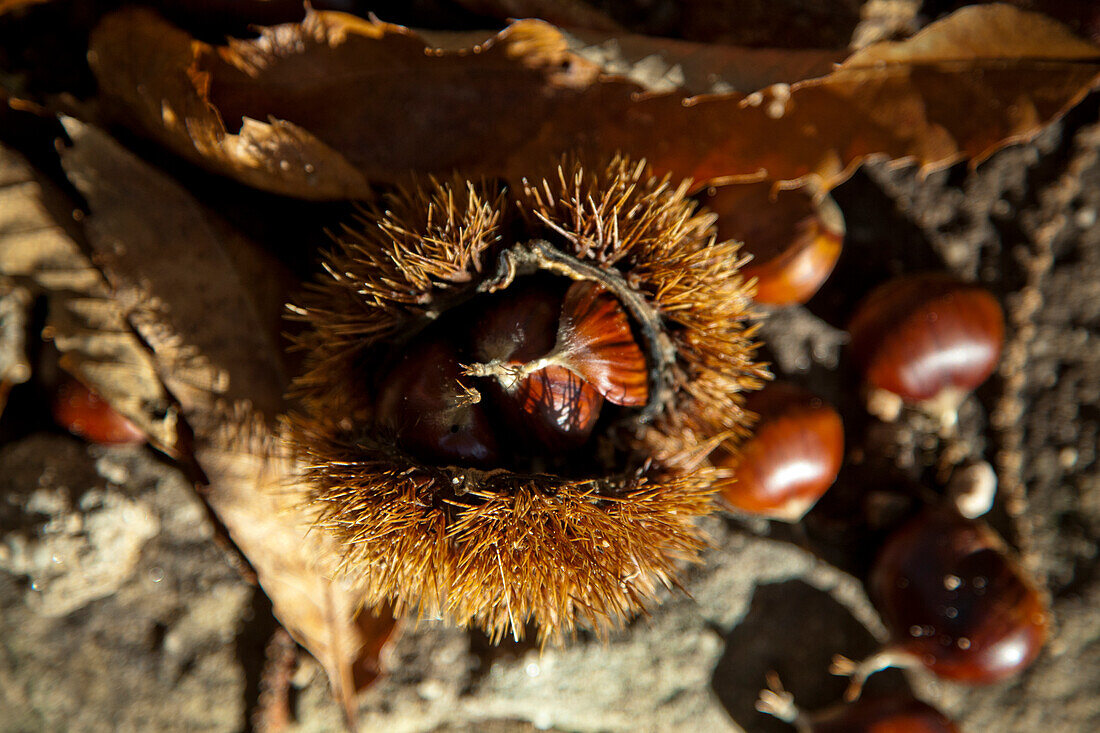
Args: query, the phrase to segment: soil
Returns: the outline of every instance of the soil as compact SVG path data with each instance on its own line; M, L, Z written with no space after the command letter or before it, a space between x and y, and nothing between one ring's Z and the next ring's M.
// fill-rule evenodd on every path
M604 641L582 634L564 647L543 650L520 644L492 645L481 635L429 621L409 622L382 660L386 672L359 700L362 731L783 731L791 728L753 709L767 672L774 669L802 707L815 710L839 700L846 682L826 672L834 653L857 659L875 651L885 632L860 583L885 532L919 503L939 496L953 471L975 460L989 461L999 474L999 494L990 518L1052 598L1053 635L1037 662L1017 679L976 689L937 681L923 672L888 672L872 677L871 690L910 688L952 716L965 731L1100 731L1100 292L1100 95L1095 94L1032 143L1007 148L973 170L963 165L923 178L913 169L869 164L834 192L849 229L836 273L807 305L771 312L763 326L764 354L777 373L814 389L838 407L846 423L847 462L836 485L800 526L773 525L717 514L702 522L712 541L700 564L685 570L684 592L669 592L642 617ZM258 714L265 646L277 627L264 594L249 582L183 473L145 448L90 446L47 424L38 397L14 395L4 417L6 445L0 446L0 731L244 730L272 723ZM997 373L961 406L957 435L944 440L929 419L912 410L888 424L868 416L847 354L844 326L862 295L895 274L942 269L987 286L1004 305L1008 322L1005 356ZM340 730L344 722L321 667L302 652L289 680L289 731ZM855 33L853 11L846 3L842 26Z

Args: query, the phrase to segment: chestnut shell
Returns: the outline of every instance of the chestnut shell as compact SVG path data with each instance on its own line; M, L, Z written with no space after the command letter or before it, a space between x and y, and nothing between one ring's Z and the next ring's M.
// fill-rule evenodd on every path
M912 654L939 677L974 684L987 684L1010 677L1034 662L1047 636L1048 614L1044 598L1007 552L1003 540L983 522L966 519L948 509L938 508L924 511L893 534L882 548L871 571L868 589L892 634L894 647Z
M61 382L53 401L52 410L55 421L73 434L92 442L107 445L142 443L147 439L146 434L129 420L110 407L107 402L74 378L67 377Z
M463 377L459 364L458 351L450 341L429 330L410 343L404 355L382 380L379 387L376 418L379 424L394 432L397 444L412 454L430 460L453 461L472 466L490 466L499 456L498 440L481 404L466 404L460 387Z

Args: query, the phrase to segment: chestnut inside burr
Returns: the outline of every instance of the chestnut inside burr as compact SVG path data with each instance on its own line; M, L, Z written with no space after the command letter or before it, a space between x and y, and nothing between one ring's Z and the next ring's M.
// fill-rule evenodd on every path
M599 470L600 456L619 452L607 428L629 418L648 398L648 366L625 310L612 294L595 282L540 273L515 279L499 293L482 293L446 312L397 350L380 369L374 412L374 427L391 437L395 446L427 464L483 468L504 467L521 471L570 473Z

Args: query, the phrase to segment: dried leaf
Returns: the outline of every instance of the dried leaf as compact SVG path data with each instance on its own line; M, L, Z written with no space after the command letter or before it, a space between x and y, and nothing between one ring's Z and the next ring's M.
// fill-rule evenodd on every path
M129 10L105 21L97 41L90 46L89 61L94 67L111 70L99 77L106 93L125 99L134 123L183 153L218 171L230 173L240 181L266 190L307 198L353 198L369 195L365 178L340 155L309 132L286 120L269 119L268 115L237 121L233 135L227 132L218 109L207 98L210 82L209 73L200 68L196 49L212 50L145 10ZM141 34L130 37L131 28Z
M28 380L31 368L22 349L22 336L26 321L24 309L29 308L33 297L46 296L48 309L44 334L53 340L62 355L61 365L85 382L146 433L153 444L171 455L178 451L177 411L163 388L154 363L127 323L126 316L100 272L90 263L69 233L57 223L57 209L62 207L61 196L38 181L29 163L15 152L0 147L0 287L7 290L2 326L4 346L0 361L0 381L18 383Z
M210 416L219 401L250 404L255 412L272 418L281 412L287 379L270 321L262 321L249 295L254 287L238 278L235 258L246 256L265 259L267 277L288 286L291 281L278 262L226 225L196 202L179 184L132 156L101 132L72 120L64 122L75 144L62 153L62 163L70 180L86 199L91 213L84 223L84 231L102 269L114 289L116 299L127 306L136 329L155 352L166 385L181 403L185 418L201 439L204 431L217 426ZM286 303L286 289L275 300Z
M283 409L284 374L280 354L269 325L284 303L287 278L280 278L280 266L256 246L220 222L171 179L138 160L102 132L70 119L64 122L74 145L62 153L62 166L89 204L85 234L121 300L133 302L132 321L153 352L165 381L179 400L183 415L194 431L193 457L209 481L203 495L253 567L280 623L323 664L348 715L352 716L356 669L377 660L380 626L365 632L359 617L359 593L331 581L336 553L319 533L312 533L301 507L285 500L297 473L275 436L275 419ZM239 267L266 257L262 271L285 286L263 303L250 297L261 285L245 282L237 275Z
M196 457L212 481L205 497L255 570L259 581L272 603L273 612L290 634L322 664L353 728L355 693L377 678L381 650L393 632L396 621L384 611L377 616L361 608L362 593L333 579L337 552L326 535L309 531L310 522L289 490L294 468L262 421L242 415L224 415L220 431L196 451Z
M775 84L789 84L826 75L845 58L843 52L832 50L793 50L715 45L629 34L610 36L589 30L560 30L572 53L597 65L603 75L619 77L635 83L648 92L686 95L748 93Z
M148 134L203 165L255 186L306 198L366 195L364 181L401 182L409 172L516 178L540 173L565 150L597 158L619 149L698 183L737 178L836 186L868 155L914 161L931 170L967 157L980 160L1002 145L1028 138L1083 97L1100 74L1100 51L1051 20L1001 4L964 8L906 41L869 46L823 77L825 56L727 49L716 51L665 41L630 39L600 41L589 32L570 36L542 21L519 21L480 44L455 50L455 42L469 43L469 33L448 39L434 32L428 41L407 29L336 13L310 12L302 23L263 29L259 38L216 48L193 40L147 11L123 11L106 18L92 36L92 64L103 89ZM300 137L277 149L250 145L248 157L234 153L260 131L292 130ZM721 82L735 91L691 97ZM708 82L705 69L712 64L717 78Z

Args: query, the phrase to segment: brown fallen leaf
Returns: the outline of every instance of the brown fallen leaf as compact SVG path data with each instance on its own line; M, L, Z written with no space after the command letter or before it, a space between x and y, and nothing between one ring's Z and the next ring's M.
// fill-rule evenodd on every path
M113 22L108 20L100 43L91 45L88 59L94 68L110 67L112 72L101 79L107 94L126 99L131 121L182 153L220 172L231 173L240 181L270 191L308 198L354 198L369 195L366 179L337 152L294 123L263 116L237 123L233 135L227 132L218 109L206 98L211 77L198 66L194 53L197 48L210 49L142 8L123 11L116 17L141 29L141 38L112 34Z
M797 50L740 47L698 43L624 33L609 35L586 29L560 29L570 52L597 65L604 77L618 77L637 84L648 93L680 95L725 94L736 92L752 92L773 84L786 83L825 76L846 57L842 51L813 49Z
M519 178L539 174L565 150L600 159L616 149L647 159L659 169L703 182L769 178L787 186L814 183L827 190L846 178L868 155L915 162L930 171L968 157L979 161L1004 144L1031 137L1083 97L1100 76L1100 50L1045 17L1000 4L964 8L903 42L870 45L824 76L821 57L728 50L710 85L703 87L692 55L715 52L651 39L650 69L640 68L641 40L626 39L605 59L592 51L600 44L591 34L569 36L547 23L524 19L475 46L467 33L449 40L434 32L429 42L409 29L336 13L310 12L302 23L262 29L260 37L216 48L193 39L146 10L126 10L107 17L91 36L91 61L103 91L140 129L191 160L251 185L304 198L367 196L366 182L403 182L409 173ZM735 91L695 97L692 92L722 82ZM769 84L753 91L744 81Z
M181 415L194 432L193 458L209 481L202 494L254 568L280 622L323 665L351 722L358 669L376 667L380 646L392 631L392 618L369 623L360 616L360 593L332 581L335 551L319 533L311 533L302 509L285 498L297 475L276 436L276 418L283 409L284 376L280 352L269 324L276 320L292 278L282 275L278 263L204 209L179 185L133 156L102 132L70 119L64 122L73 144L60 154L64 169L90 209L83 228L89 245L112 284L116 301L130 303L131 322L151 349L159 374L179 402ZM252 261L265 258L262 269L276 286L264 299L250 296L265 293L263 283L244 283L236 273ZM89 386L101 391L94 378Z
M178 454L178 411L161 383L156 364L131 331L124 308L114 299L114 292L66 228L57 223L59 216L72 218L73 210L65 205L63 197L38 177L28 161L12 150L0 146L0 291L5 292L0 309L0 382L8 385L22 383L31 377L31 366L24 353L22 338L26 324L25 313L35 297L46 297L47 315L43 335L52 340L61 353L61 365L109 401L113 407L143 430L155 446L169 454Z
M200 440L219 423L211 417L219 400L227 404L248 403L254 412L272 419L281 412L287 379L277 338L279 319L263 320L251 294L267 283L277 285L266 306L278 314L295 282L279 262L199 205L181 186L132 155L101 132L72 120L64 121L74 144L62 152L62 164L70 181L87 200L90 213L82 225L98 264L113 287L115 299L126 305L136 329L156 354L165 384L180 403L184 416ZM265 281L246 283L240 277L235 259L261 259Z
M196 459L212 481L203 495L256 572L260 584L272 602L272 611L292 637L322 663L350 728L355 729L355 694L378 677L381 651L395 629L396 621L384 611L377 616L361 608L362 593L352 586L333 580L338 554L330 539L321 533L309 531L311 523L290 489L296 470L262 420L239 414L221 416L221 428L203 445L196 446Z

